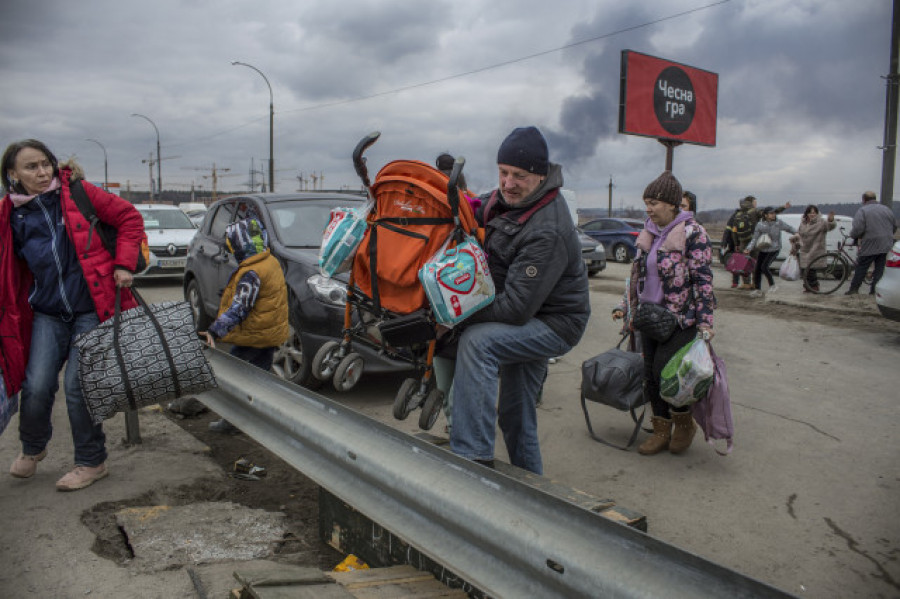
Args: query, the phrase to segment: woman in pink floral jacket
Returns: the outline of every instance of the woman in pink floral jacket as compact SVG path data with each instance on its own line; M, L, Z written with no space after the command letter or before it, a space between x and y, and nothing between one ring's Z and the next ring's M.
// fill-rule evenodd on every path
M680 183L668 170L646 187L643 196L648 218L636 244L639 250L634 261L628 289L622 301L613 311L613 319L619 319L629 315L628 326L632 327L632 319L640 304L655 304L658 310L667 312L675 322L674 330L667 338L655 338L646 331L641 335L641 347L644 357L645 397L652 409L653 436L639 446L638 451L644 455L652 455L667 449L672 453L681 453L690 447L696 428L689 407L674 409L659 396L661 370L674 354L701 334L709 340L713 335L713 312L716 306L711 268L712 250L706 231L693 217L692 213L680 211L682 191Z

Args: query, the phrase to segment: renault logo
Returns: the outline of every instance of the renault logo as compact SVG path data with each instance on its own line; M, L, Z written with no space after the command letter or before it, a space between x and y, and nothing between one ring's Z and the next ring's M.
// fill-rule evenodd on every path
M177 248L175 244L171 243L166 247L167 251L170 256L175 256L177 252Z

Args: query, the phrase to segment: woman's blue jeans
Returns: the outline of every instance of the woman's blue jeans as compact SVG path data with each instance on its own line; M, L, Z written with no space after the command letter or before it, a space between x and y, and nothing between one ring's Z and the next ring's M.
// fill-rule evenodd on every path
M23 451L27 455L36 455L45 449L52 435L51 415L56 393L59 387L59 374L64 364L68 361L64 377L66 403L74 446L74 461L76 465L97 466L106 461L105 436L101 425L94 425L86 407L78 375L78 353L72 342L77 335L92 329L99 324L99 318L95 312L80 314L71 321L35 312L34 317L30 352L20 398L20 413L19 430Z
M537 431L536 403L546 375L548 358L565 354L572 348L542 321L533 319L520 326L499 323L480 323L468 327L460 338L452 390L452 424L449 446L454 453L471 460L494 460L495 422L499 424L512 464L538 474L542 474L542 462Z

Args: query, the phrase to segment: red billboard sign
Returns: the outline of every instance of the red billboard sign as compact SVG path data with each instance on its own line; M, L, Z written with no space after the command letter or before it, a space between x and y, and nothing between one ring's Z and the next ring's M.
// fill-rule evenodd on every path
M675 140L687 143L715 146L716 136L718 74L628 50L623 50L621 61L619 124L620 133Z

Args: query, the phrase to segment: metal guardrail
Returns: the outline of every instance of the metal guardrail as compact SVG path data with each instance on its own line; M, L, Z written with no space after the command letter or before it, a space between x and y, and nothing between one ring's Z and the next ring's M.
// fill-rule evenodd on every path
M782 591L593 513L500 473L462 459L445 450L366 417L317 394L291 384L220 351L211 349L208 354L220 387L197 398L328 491L491 596L499 598L656 597L790 597Z

